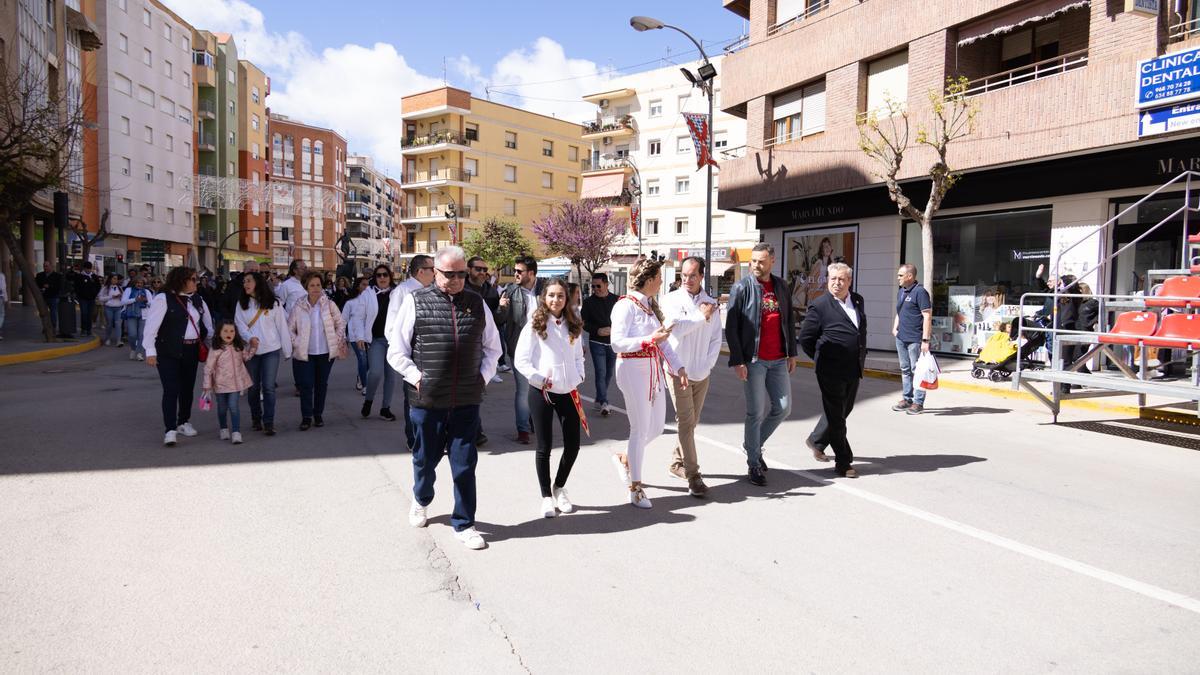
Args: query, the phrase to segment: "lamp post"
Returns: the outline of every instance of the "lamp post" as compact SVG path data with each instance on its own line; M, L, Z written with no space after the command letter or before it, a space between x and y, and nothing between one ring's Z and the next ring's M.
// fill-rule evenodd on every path
M459 232L459 226L457 206L455 201L449 193L444 191L439 188L430 186L425 189L431 195L445 195L449 201L447 214L452 220L451 245L457 245L460 239Z
M646 16L635 16L630 19L630 26L639 32L667 28L674 30L684 35L695 45L703 59L703 63L697 71L698 78L685 68L680 69L693 86L698 86L707 97L708 107L708 131L706 143L709 157L712 158L714 130L714 97L712 83L717 74L701 44L692 35L680 28ZM704 255L706 270L712 270L711 252L712 234L712 195L713 175L712 164L707 164L705 242ZM710 286L706 277L705 284L706 290Z

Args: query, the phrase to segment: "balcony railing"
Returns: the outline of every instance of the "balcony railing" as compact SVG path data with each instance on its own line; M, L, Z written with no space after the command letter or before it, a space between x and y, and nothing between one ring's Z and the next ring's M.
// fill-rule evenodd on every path
M1084 49L1003 72L972 80L968 84L965 93L969 97L1022 84L1043 78L1057 75L1086 66L1088 62L1088 51Z
M371 218L370 210L361 207L350 205L346 209L346 215L347 219L354 219L366 221Z
M445 130L423 135L406 137L402 142L402 149L442 144L469 145L471 141L463 134L453 131Z
M439 205L435 208L422 205L406 207L403 211L403 219L444 218L447 211L447 205ZM467 205L457 205L458 215L460 219L468 219L472 217L473 211L472 207Z
M627 168L634 168L632 162L624 157L605 158L603 157L594 162L590 159L582 160L581 167L584 172L609 170Z
M214 102L210 100L200 100L198 107L198 116L206 116L210 118L215 118L216 112L216 106Z
M772 35L780 31L794 26L798 23L815 15L828 8L831 0L818 0L808 2L805 10L797 15L778 22L769 28L768 32L768 36Z
M750 41L750 37L748 33L740 36L731 42L724 46L723 51L726 54L731 54L740 51L749 45Z
M1169 42L1176 42L1190 39L1194 37L1200 37L1200 16L1187 21L1185 21L1171 25L1168 30Z
M215 134L211 133L199 133L197 136L197 145L200 150L206 150L210 151L215 150L216 145Z
M432 171L417 171L405 177L405 183L419 183L435 181L447 181L470 182L473 174L459 168L453 167L447 167Z
M198 231L198 237L200 244L215 244L218 237L216 231L202 229Z
M611 132L634 129L633 119L631 115L624 115L617 117L609 117L598 120L584 122L584 134L591 134Z

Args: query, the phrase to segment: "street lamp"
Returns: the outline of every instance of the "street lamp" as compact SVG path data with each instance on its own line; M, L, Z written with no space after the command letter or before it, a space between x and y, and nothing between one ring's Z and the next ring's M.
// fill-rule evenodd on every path
M459 242L459 228L458 213L456 203L452 196L448 193L436 187L430 186L425 189L431 195L445 195L449 201L446 215L452 219L451 236L451 243L456 246Z
M682 29L647 16L635 16L630 19L630 26L638 32L668 28L683 34L695 45L703 59L703 63L697 70L696 76L685 68L680 68L688 81L694 86L699 86L708 99L708 131L706 143L710 159L713 153L714 119L714 96L712 82L718 73L700 43L691 35ZM707 164L706 214L704 258L707 271L712 269L711 253L712 233L712 195L713 175L712 164ZM710 286L706 278L705 287Z

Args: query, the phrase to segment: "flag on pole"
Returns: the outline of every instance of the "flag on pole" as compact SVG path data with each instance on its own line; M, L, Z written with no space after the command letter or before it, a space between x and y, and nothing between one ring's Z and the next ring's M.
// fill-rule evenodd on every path
M682 114L687 122L696 151L697 159L697 170L709 165L719 166L709 153L709 142L710 127L708 115L704 114L686 112Z
M635 197L631 205L631 229L634 236L639 236L640 210L640 204L638 198Z

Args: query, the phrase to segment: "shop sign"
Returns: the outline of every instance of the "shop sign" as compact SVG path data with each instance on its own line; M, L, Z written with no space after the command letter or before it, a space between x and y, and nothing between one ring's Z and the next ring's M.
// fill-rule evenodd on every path
M1200 47L1168 54L1155 58L1142 60L1138 64L1138 85L1136 106L1142 108L1200 98Z
M1138 133L1139 137L1143 137L1191 129L1200 128L1200 101L1145 111L1142 115L1139 124Z
M1044 260L1049 260L1050 256L1050 249L1032 249L1026 250L1012 249L1012 261L1019 261Z
M1160 12L1160 0L1126 0L1125 7L1126 12L1138 13L1157 17Z
M696 257L703 258L705 253L704 248L679 248L673 249L671 257L678 261L682 260L689 257ZM731 259L731 249L727 247L711 248L711 260L708 262L729 262Z

